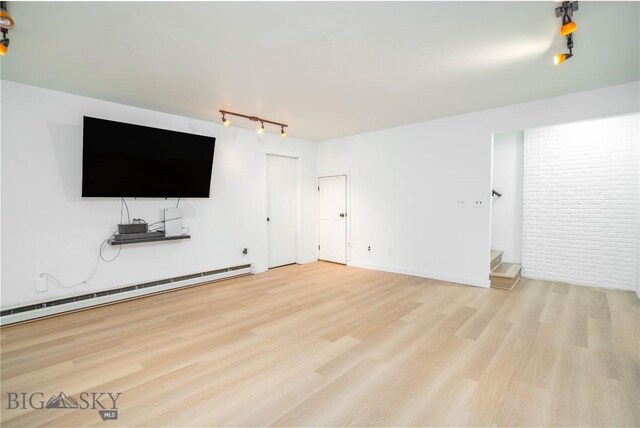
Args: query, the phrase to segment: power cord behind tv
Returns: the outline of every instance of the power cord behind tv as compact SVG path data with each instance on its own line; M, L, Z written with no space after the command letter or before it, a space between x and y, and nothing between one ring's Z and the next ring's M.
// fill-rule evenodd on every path
M129 208L124 198L124 197L121 198L122 204L121 202L120 217L121 223L123 223L122 219L123 215L123 204L126 208L128 223L131 223Z

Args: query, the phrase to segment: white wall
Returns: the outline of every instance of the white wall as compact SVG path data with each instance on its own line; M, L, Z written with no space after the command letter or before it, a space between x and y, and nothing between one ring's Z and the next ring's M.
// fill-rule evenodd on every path
M525 131L523 217L523 273L526 277L594 286L636 290L639 259L638 246L638 233L640 190L637 177L640 169L638 152L640 148L640 115L628 116L530 129Z
M502 260L511 263L521 263L522 233L522 202L523 168L523 154L524 132L520 131L495 134L493 138L493 189L502 194L502 198L493 197L491 205L491 248L504 251Z
M246 263L254 263L257 271L266 270L266 152L300 156L302 164L302 260L311 261L317 258L316 197L316 143L293 138L282 139L276 134L259 135L253 131L219 125L219 117L214 105L211 111L211 123L9 82L2 80L2 283L1 287L3 308L88 292ZM96 257L98 245L112 232L119 221L120 201L115 198L81 198L82 119L84 115L217 137L210 199L183 199L180 204L185 212L184 224L191 229L192 240L124 246L119 258L111 264L101 263L95 276L89 284L70 289L61 289L49 282L49 292L34 293L34 280L41 272L48 272L68 284L82 280L88 274ZM132 216L157 222L161 207L175 204L176 200L141 199L128 201ZM247 257L241 254L243 247L250 249ZM108 248L106 256L113 257L114 249Z
M485 287L489 287L490 227L489 203L491 188L491 142L493 133L520 130L543 125L589 119L635 112L640 109L640 85L636 82L592 91L437 120L326 141L318 145L318 175L350 174L351 228L350 264L354 265L448 280ZM472 208L472 202L477 199L483 201L485 208ZM462 198L468 205L459 209L455 202Z

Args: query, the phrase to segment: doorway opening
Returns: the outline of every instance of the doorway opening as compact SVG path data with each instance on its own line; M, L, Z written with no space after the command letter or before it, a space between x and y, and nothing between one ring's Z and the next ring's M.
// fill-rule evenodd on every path
M513 132L493 134L492 169L491 239L490 286L498 288L514 288L521 274L527 278L597 287L634 290L640 282L640 128L640 114L628 115L546 126Z
M521 255L522 239L522 213L524 154L524 131L516 131L493 134L493 163L491 209L491 247L490 278L492 288L512 289L520 279L522 263Z
M291 157L271 154L267 154L267 237L268 257L267 264L268 268L272 268L296 263L298 258L298 192L299 188L298 159Z

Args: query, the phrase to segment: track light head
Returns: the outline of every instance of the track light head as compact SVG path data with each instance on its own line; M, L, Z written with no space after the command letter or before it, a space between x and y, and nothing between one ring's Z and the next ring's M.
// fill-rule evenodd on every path
M573 22L569 15L565 14L563 17L563 24L561 28L560 34L563 36L567 36L567 35L571 34L577 30L577 26L575 22Z
M6 38L6 34L5 37L1 40L0 41L0 54L1 56L5 56L7 54L8 48L10 41L10 39Z
M574 12L578 11L579 7L578 1L563 1L561 6L556 8L555 11L556 17L562 17L562 25L560 33L563 36L567 36L571 34L577 30L577 24L571 20Z
M264 132L264 122L261 121L261 125L260 128L257 129L257 131L259 134L263 134Z
M287 134L285 130L284 131L284 126L281 126L281 136L282 138L286 138L287 136Z
M222 122L225 127L227 127L232 123L226 118L224 113L222 113Z
M573 54L571 53L558 53L560 54L556 54L554 58L554 63L555 65L559 65L561 64L573 56Z
M13 29L15 25L14 21L12 17L6 10L3 6L1 9L0 7L0 28L8 30Z

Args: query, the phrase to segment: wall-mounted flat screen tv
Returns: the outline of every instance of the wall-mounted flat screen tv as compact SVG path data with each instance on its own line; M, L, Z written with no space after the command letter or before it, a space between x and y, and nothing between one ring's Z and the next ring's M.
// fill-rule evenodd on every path
M215 142L215 138L100 119L85 116L83 132L82 197L94 197L209 198L210 188Z

